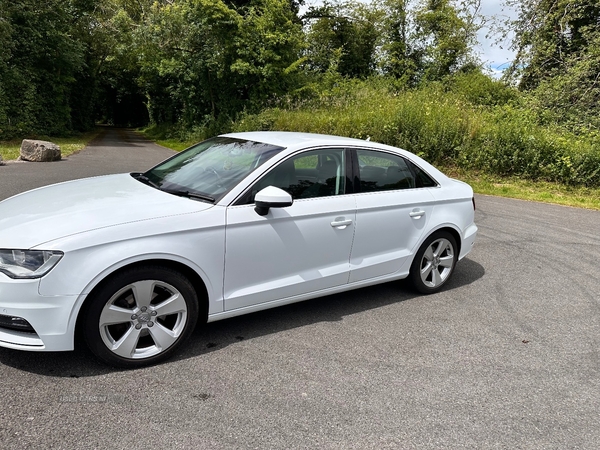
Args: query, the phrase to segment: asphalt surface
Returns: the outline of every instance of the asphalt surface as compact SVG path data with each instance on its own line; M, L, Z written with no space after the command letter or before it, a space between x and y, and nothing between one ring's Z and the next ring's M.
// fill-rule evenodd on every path
M76 154L51 163L35 163L20 161L8 161L5 166L0 166L0 201L21 192L54 183L87 177L134 171L145 171L175 153L172 150L153 144L134 132L123 129L104 128L102 133L82 151Z
M600 249L600 212L491 197L478 196L476 219L480 232L473 252L458 264L453 279L444 291L430 296L415 295L405 282L394 282L209 324L197 331L182 353L162 365L134 371L117 371L97 363L87 351L47 354L0 349L0 448L74 448L267 449L504 448L508 449L599 448L600 438L600 280L597 260ZM104 139L64 162L36 165L16 163L0 167L1 196L44 183L85 175L145 169L170 153L121 130L124 144L111 129Z

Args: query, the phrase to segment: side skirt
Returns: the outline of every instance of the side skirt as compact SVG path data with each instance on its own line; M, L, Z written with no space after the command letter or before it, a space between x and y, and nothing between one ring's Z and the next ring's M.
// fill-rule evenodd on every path
M323 290L286 298L237 309L212 314L208 316L207 323L255 312L302 301L330 295L346 291L406 278L410 272L406 271L407 272L395 273L381 277L374 278Z

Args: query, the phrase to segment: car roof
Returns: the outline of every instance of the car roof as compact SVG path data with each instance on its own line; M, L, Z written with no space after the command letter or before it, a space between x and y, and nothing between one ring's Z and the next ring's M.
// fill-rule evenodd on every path
M387 146L364 140L338 136L309 133L278 131L256 131L252 132L246 132L225 134L224 137L228 137L253 141L274 145L287 148L309 147L315 145L344 145L376 147L382 148Z

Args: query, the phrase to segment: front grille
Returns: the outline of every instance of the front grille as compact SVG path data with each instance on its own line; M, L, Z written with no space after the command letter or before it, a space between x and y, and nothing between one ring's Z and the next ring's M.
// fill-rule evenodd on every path
M8 329L16 331L31 333L35 333L35 331L28 321L22 318L14 316L0 315L0 328Z

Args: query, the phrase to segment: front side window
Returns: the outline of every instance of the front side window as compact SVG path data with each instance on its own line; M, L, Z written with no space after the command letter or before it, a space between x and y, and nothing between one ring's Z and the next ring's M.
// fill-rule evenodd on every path
M268 186L274 186L284 190L290 194L294 200L301 199L341 195L346 192L346 162L344 149L322 149L304 152L280 163L254 184L250 191L245 195L240 203L245 204L253 203L256 193Z
M251 172L282 150L282 147L257 142L225 137L216 137L200 143L178 154L143 174L143 178L156 187L167 192L216 201L224 195Z

